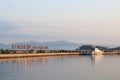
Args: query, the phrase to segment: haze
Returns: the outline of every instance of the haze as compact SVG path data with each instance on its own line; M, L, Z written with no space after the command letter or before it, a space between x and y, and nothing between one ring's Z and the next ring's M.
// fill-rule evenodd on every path
M7 43L25 41L29 40L44 41L45 41L65 40L79 43L102 44L109 44L120 45L120 18L120 0L0 0L0 43Z

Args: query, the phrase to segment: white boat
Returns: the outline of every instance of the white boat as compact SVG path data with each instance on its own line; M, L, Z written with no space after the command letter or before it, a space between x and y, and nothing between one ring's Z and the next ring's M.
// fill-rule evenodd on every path
M103 51L97 48L94 49L94 50L86 53L86 54L91 55L99 55L103 54Z

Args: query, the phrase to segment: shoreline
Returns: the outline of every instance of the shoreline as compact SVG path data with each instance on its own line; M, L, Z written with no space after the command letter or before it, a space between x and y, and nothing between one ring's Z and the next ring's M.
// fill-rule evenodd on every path
M29 57L38 57L51 56L59 56L72 55L83 55L79 53L33 53L31 54L0 54L0 59L5 58L16 58Z
M75 53L39 53L25 54L0 54L0 59L7 58L16 58L29 57L38 57L51 56L60 56L73 55L87 55L85 54L79 53L75 52L77 53L73 52ZM103 53L103 55L120 55L120 53L114 52L107 52Z

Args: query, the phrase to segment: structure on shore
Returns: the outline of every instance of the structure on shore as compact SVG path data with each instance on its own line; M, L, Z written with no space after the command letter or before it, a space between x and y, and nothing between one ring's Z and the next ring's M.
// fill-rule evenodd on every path
M104 52L101 50L97 48L93 48L95 49L92 51L85 52L87 53L85 54L92 55L102 55Z
M89 55L94 54L120 54L120 50L112 50L111 48L110 52L108 51L104 51L102 46L101 48L100 46L100 50L97 46L96 48L90 45L84 45L75 50L49 50L48 46L34 46L27 44L14 44L10 47L12 47L12 49L0 49L0 54L33 54L38 53L36 54L43 53L73 53L86 54L84 55L88 54L86 55L91 54Z

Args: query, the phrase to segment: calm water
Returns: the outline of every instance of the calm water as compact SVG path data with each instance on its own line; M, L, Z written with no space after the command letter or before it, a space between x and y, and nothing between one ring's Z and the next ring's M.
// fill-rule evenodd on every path
M109 55L105 56L60 56L44 57L26 58L8 59L0 59L0 80L120 80L120 56L116 55L112 56L108 56Z

